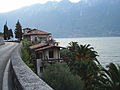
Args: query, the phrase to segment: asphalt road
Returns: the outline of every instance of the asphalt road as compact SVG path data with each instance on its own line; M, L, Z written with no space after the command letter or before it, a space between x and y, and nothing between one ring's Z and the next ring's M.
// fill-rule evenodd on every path
M13 50L18 44L17 43L7 42L6 41L5 45L0 46L0 90L2 90L2 85L4 72L6 66L11 54Z

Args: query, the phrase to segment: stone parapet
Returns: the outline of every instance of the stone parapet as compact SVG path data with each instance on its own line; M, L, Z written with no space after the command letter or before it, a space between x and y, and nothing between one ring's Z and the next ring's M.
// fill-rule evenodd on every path
M12 78L14 80L12 80L14 84L13 86L13 90L53 90L50 86L37 76L29 67L25 64L21 58L20 48L22 46L20 45L17 47L16 48L11 55L11 59L10 57L11 63L11 68L12 68L11 72Z

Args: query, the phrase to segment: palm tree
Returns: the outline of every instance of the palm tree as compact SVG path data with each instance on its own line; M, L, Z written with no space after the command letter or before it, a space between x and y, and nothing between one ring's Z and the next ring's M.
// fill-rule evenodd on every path
M71 52L75 52L78 48L79 47L78 42L71 42L69 43L70 47L69 45L68 48Z
M90 44L86 45L78 45L78 43L76 42L72 42L71 42L69 47L68 45L68 50L72 53L71 56L70 61L70 65L69 65L72 72L75 74L79 75L82 79L83 81L84 79L85 86L87 89L91 89L92 90L94 88L93 83L96 83L97 81L98 80L94 80L97 78L99 70L99 66L100 64L98 60L97 59L98 53L95 51L94 50L93 46L92 48Z
M78 49L78 53L77 56L82 60L97 60L97 58L96 58L98 55L96 51L95 52L93 47L90 47L90 44L86 45L80 45Z
M120 66L116 66L115 64L111 63L107 66L108 70L104 68L102 71L105 73L102 75L105 79L106 78L107 81L103 82L106 83L107 83L107 88L110 90L120 90Z
M95 51L94 50L93 46L92 48L90 44L86 45L78 45L78 43L76 42L72 42L68 44L70 44L70 46L68 46L68 51L69 49L71 53L72 52L74 58L71 59L75 60L80 59L81 61L84 60L88 61L89 60L93 60L100 64L96 57L98 56L98 53Z

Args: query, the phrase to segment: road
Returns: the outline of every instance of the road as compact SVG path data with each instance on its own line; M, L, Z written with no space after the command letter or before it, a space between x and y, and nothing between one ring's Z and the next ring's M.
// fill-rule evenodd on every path
M0 46L0 90L2 90L2 85L4 72L6 66L11 54L13 50L18 44L17 43L7 42L6 41L5 45Z

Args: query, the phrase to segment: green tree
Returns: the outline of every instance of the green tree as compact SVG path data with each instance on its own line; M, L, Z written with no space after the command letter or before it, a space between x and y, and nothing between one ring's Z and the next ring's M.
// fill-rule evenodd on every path
M83 82L79 76L75 75L74 75L71 73L69 68L66 63L60 63L56 62L58 63L52 65L47 63L45 70L43 71L42 78L43 80L56 90L83 90L83 86L84 86Z
M68 59L67 62L69 66L71 71L75 74L79 75L81 77L85 84L85 89L88 90L96 90L94 89L97 82L96 78L100 77L99 76L99 73L101 65L100 64L98 60L97 59L98 53L95 51L93 50L95 49L88 44L89 45L78 45L78 43L76 42L71 42L67 49L68 50L63 50L66 52L62 54L61 54L63 58Z
M2 32L0 32L0 36L4 36Z
M9 29L8 33L9 31L9 38L13 38L13 34L12 29Z
M19 19L16 24L15 33L15 38L17 38L20 42L22 39L22 27L19 21Z
M115 64L111 63L106 67L109 69L105 69L105 68L101 71L103 71L101 75L104 79L104 82L103 79L100 81L106 84L106 89L109 90L120 90L120 66L116 66Z
M8 40L9 38L9 34L7 25L7 21L6 24L4 26L4 40Z
M33 44L29 41L22 41L22 45L23 45L21 49L22 55L22 59L26 64L28 66L34 71L34 66L31 62L31 54L29 49L29 45L30 46Z
M99 62L96 57L98 56L98 54L95 50L94 52L94 48L89 45L91 44L85 45L78 45L78 43L76 42L71 42L69 47L68 45L68 50L70 50L70 51L73 55L73 60L80 59L81 61L84 60L88 60L86 61L91 60L93 60L98 62L99 64Z
M67 49L63 49L61 52L62 57L68 59L68 64L70 68L71 71L75 74L79 75L84 82L85 85L84 90L120 90L120 66L116 66L116 65L112 63L106 67L109 69L107 69L103 67L102 66L97 59L98 53L95 51L93 50L95 49L88 44L89 45L78 45L78 43L76 42L71 42Z

